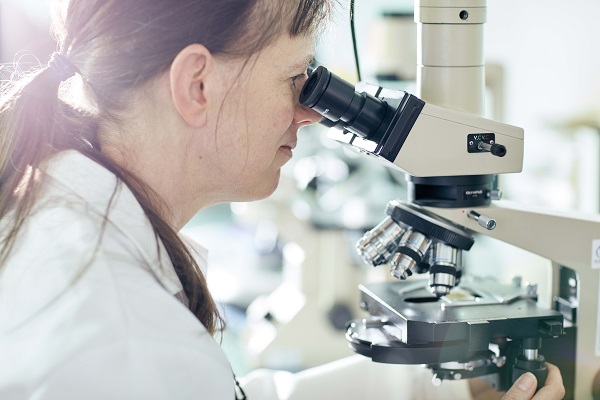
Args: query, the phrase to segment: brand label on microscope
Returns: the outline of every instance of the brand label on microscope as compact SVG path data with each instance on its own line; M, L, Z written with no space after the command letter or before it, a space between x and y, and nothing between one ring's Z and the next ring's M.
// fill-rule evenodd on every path
M592 241L592 268L595 269L600 269L600 239L598 239Z

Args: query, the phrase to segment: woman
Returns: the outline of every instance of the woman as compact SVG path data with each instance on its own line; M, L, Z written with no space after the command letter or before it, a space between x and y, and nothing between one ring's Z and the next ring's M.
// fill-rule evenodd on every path
M212 335L219 329L220 317L195 259L176 232L198 211L218 202L254 200L268 196L277 186L281 166L290 159L299 127L319 120L319 115L299 105L297 98L314 51L314 34L329 10L326 0L272 1L146 1L72 0L59 4L53 22L59 49L47 68L40 69L6 90L1 107L0 216L2 220L2 279L0 283L1 373L0 398L175 398L189 398L192 393L207 399L234 398L233 374Z
M59 48L48 65L5 87L0 107L0 372L0 399L231 399L237 395L232 370L212 335L220 329L221 319L201 271L202 259L176 233L197 211L220 202L252 200L267 197L277 187L280 167L291 158L299 127L318 121L320 115L298 104L298 95L314 52L314 36L329 13L329 0L181 0L174 2L154 0L69 0L57 4L53 25Z

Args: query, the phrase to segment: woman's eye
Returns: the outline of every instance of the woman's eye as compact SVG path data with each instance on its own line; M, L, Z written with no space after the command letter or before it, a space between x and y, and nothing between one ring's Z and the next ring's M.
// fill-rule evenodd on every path
M302 72L304 73L295 76L291 78L292 86L295 89L297 89L300 85L304 83L304 82L307 77L307 73L306 72Z

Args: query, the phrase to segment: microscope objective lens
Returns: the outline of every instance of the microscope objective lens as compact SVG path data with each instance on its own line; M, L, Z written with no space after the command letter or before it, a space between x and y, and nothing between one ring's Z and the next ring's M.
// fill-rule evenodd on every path
M379 223L376 227L369 231L357 242L356 249L364 262L373 266L384 264L391 258L399 245L405 231L405 229L388 216L384 220Z

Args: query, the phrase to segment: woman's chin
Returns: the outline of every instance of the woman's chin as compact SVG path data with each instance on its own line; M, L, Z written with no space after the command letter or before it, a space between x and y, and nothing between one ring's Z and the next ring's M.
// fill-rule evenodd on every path
M262 200L272 195L278 187L280 178L280 172L278 169L276 176L272 177L268 180L263 178L258 184L251 187L247 187L239 194L243 193L242 198L244 198L236 201L253 201Z

